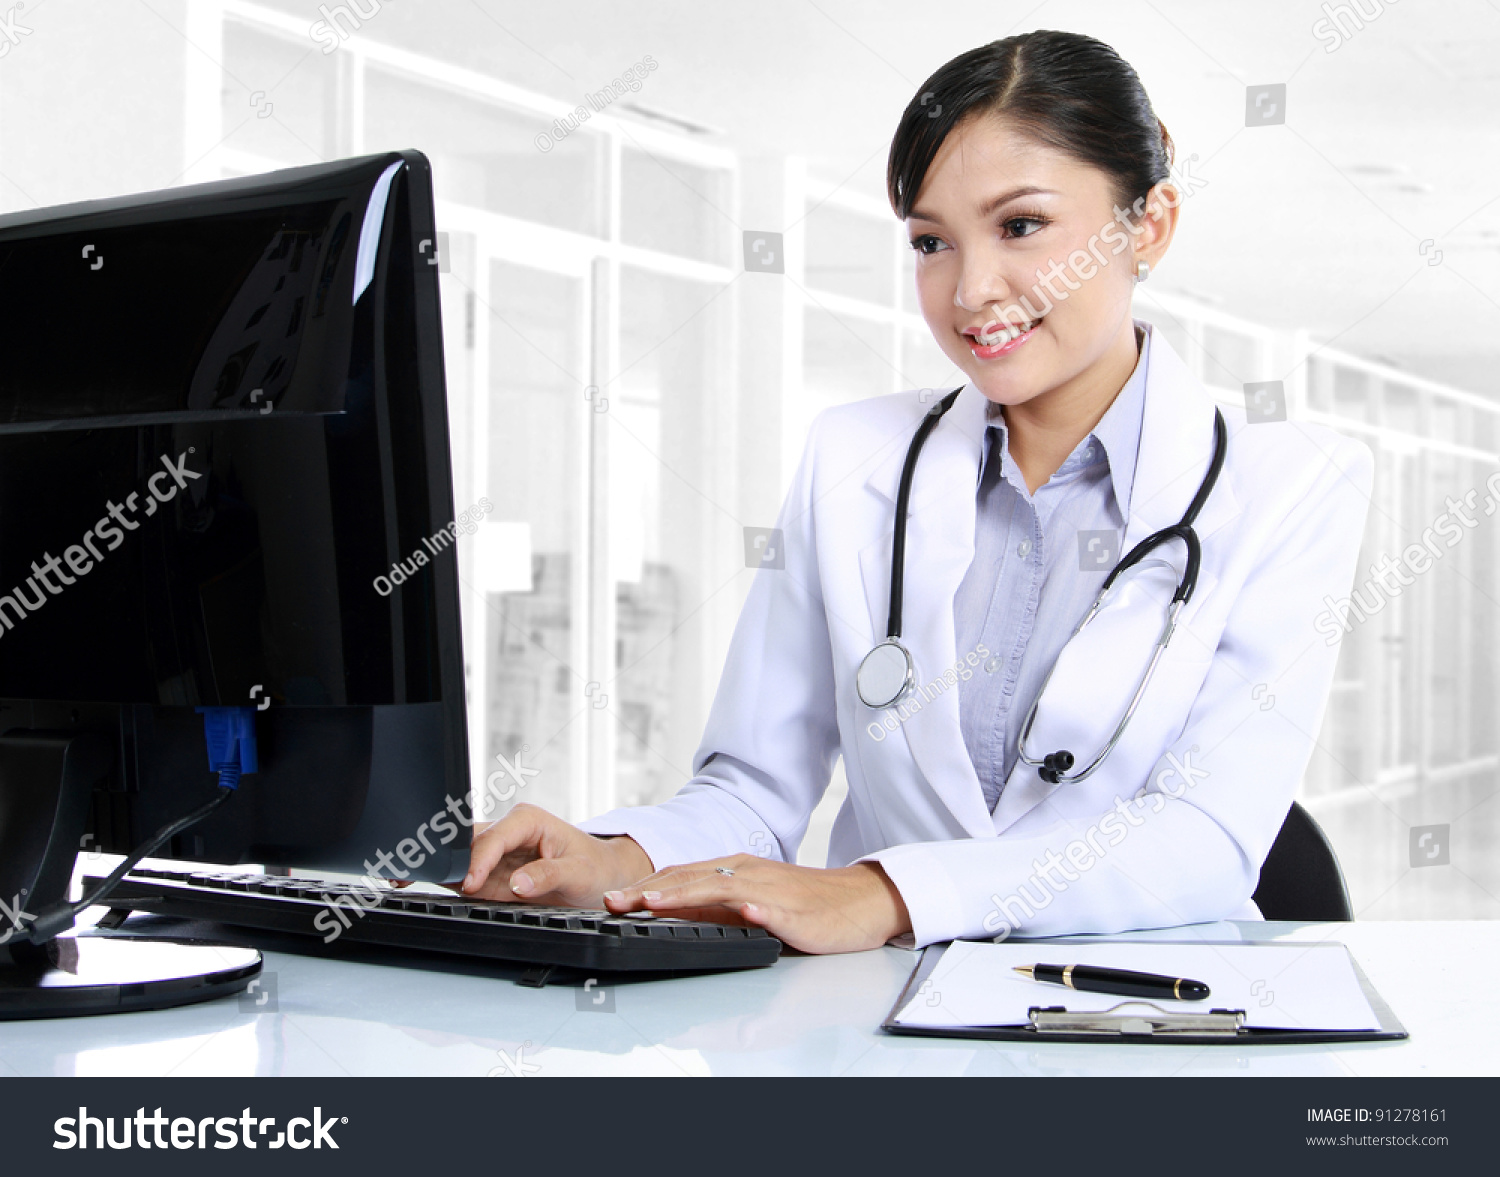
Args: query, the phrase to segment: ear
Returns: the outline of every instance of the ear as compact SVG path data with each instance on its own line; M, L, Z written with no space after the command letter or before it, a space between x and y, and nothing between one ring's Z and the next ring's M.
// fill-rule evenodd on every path
M1146 196L1144 215L1136 227L1138 231L1134 235L1134 262L1145 261L1154 271L1168 248L1176 229L1179 207L1184 197L1173 181L1169 179L1156 184Z

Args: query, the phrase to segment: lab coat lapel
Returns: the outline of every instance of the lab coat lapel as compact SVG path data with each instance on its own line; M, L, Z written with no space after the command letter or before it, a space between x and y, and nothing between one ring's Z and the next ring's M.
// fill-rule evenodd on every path
M969 383L927 439L916 468L908 514L905 566L902 640L914 658L918 687L901 706L906 717L899 728L924 779L971 836L987 835L993 830L981 789L960 730L958 687L947 684L943 675L957 660L953 599L974 556L975 499L987 399ZM885 637L889 606L893 530L887 527L880 538L863 549L859 560L875 639ZM886 500L884 511L892 512L908 446L899 446L872 474L866 485Z
M1212 459L1215 403L1160 332L1153 332L1146 378L1142 427L1121 554L1152 533L1179 521L1197 491ZM1194 526L1202 543L1240 510L1228 477L1221 477L1201 510ZM1208 586L1210 573L1206 558L1195 599ZM1181 568L1183 549L1179 543L1169 550Z

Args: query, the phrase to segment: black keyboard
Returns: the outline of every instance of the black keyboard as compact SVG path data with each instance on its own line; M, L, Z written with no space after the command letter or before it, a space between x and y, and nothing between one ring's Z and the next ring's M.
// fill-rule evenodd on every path
M139 868L127 874L103 903L117 912L139 911L311 936L330 944L337 940L485 958L533 966L551 966L603 972L724 970L771 965L779 955L782 943L761 928L729 926L642 913L619 915L600 910L537 906L442 895L310 879L235 873L198 873ZM84 879L85 890L100 880Z

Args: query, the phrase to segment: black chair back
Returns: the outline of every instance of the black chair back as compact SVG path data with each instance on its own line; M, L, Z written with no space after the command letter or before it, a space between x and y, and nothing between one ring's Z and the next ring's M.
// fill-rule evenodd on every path
M1322 829L1301 805L1294 802L1261 870L1259 882L1253 898L1267 920L1307 921L1351 921L1354 917L1345 881L1332 847Z

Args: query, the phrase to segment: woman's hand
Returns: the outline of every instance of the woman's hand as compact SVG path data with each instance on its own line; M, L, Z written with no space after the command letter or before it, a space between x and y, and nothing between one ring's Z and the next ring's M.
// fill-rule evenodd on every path
M640 909L691 919L759 925L795 949L811 953L851 952L877 947L897 935L911 930L909 913L897 889L879 865L868 861L834 869L811 868L740 854L729 858L667 868L626 888L607 890L603 896L607 909L619 913ZM719 866L734 872L730 876L718 872Z
M598 838L537 807L521 802L504 817L477 834L471 847L469 872L458 889L463 894L481 898L564 906L602 908L602 892L624 886L648 875L654 866L639 845L627 836Z

